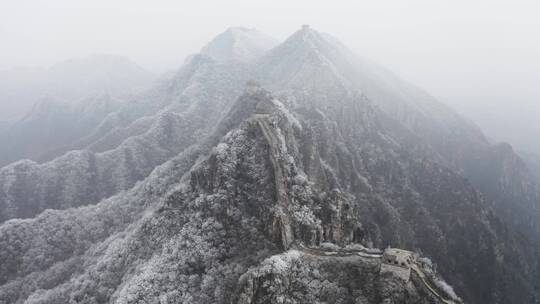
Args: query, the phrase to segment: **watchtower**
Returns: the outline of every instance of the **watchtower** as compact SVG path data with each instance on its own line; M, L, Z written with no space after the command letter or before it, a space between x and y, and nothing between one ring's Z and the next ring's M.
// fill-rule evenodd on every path
M387 272L391 272L406 281L408 281L410 277L410 271L415 259L413 252L401 249L393 248L388 248L383 251L381 266L381 273Z

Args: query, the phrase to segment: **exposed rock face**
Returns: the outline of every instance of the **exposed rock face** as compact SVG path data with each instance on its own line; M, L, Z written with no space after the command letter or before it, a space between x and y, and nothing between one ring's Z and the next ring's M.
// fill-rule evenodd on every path
M159 300L169 303L176 303L185 301L227 303L238 298L239 278L253 265L295 242L318 244L324 239L323 221L313 210L330 207L335 201L335 197L324 198L315 190L294 155L299 156L293 132L300 132L303 128L280 103L267 92L259 90L240 98L228 117L220 123L215 134L206 140L215 147L209 155L194 165L197 152L185 153L165 165L147 180L129 192L102 202L81 213L71 210L46 212L34 219L23 221L8 221L0 230L2 245L2 270L0 297L3 301L17 303L27 299L31 303L54 303L72 301L79 303L105 302L134 303L147 303ZM422 304L422 297L404 283L388 279L394 287L385 286L386 280L381 281L379 292L400 295L386 296L394 299L417 298ZM271 114L254 114L259 102L275 104ZM78 228L68 229L75 223L92 224L94 228L81 233ZM350 235L353 229L347 228L334 235ZM213 143L223 132L227 132L219 144ZM30 284L39 277L44 277L38 285ZM324 221L326 226L337 227L341 225ZM31 265L24 261L29 258L33 259ZM366 294L368 299L379 295ZM75 268L73 263L86 266Z
M208 59L202 59L191 63L198 67L195 73L190 73L191 66L184 67L179 74L168 86L175 89L171 92L162 93L161 99L172 99L177 89L183 89L181 97L165 103L166 109L158 111L144 104L153 100L143 100L141 104L121 107L118 111L118 122L109 126L105 125L96 131L96 135L79 144L84 150L69 152L62 156L41 164L29 161L21 161L0 169L0 214L0 222L13 218L24 218L31 217L47 208L60 209L96 203L116 193L130 188L137 182L147 177L153 169L198 142L199 138L212 132L216 125L207 122L219 120L230 108L243 89L249 75L242 67L230 68L234 64L226 65L218 64ZM120 131L122 124L135 120L132 124Z
M530 169L533 174L537 179L538 180L540 180L540 157L537 153L525 152L521 152L520 155L526 163L528 168Z
M0 212L9 220L0 225L0 302L13 303L290 303L320 302L363 303L436 303L440 301L421 281L430 280L441 290L451 290L435 271L424 277L411 268L408 281L390 272L382 275L376 261L354 257L325 257L298 249L331 243L343 247L359 244L369 247L396 247L418 252L433 259L438 270L467 303L538 303L538 245L520 233L523 227L507 219L520 215L499 213L508 201L485 200L484 195L502 190L516 198L532 195L520 212L524 212L536 202L520 171L511 171L519 161L508 148L488 146L477 129L471 129L454 113L368 63L358 63L344 47L327 35L305 28L263 56L246 60L216 60L204 55L195 56L170 80L109 115L94 133L76 144L87 149L70 153L46 163L19 162L0 170ZM488 177L477 176L469 182L462 167L479 155L497 155L477 165L496 163L496 184ZM500 152L493 154L482 154L492 149Z
M154 167L164 162L196 142L197 131L202 125L191 117L187 117L170 113L164 113L145 133L126 141L116 148L104 153L93 153L89 151L74 151L45 164L40 164L30 161L23 161L15 163L0 170L0 181L4 186L0 192L0 222L13 218L29 218L48 208L63 209L85 205L96 202L113 194L131 187L150 173Z

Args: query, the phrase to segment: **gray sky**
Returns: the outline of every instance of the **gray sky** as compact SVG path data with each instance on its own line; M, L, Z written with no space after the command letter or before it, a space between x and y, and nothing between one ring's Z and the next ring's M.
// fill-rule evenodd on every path
M214 36L229 26L239 25L256 28L279 39L284 39L304 23L308 23L315 29L333 34L358 53L379 62L448 103L471 116L485 128L488 124L490 130L500 124L497 136L509 136L515 141L527 141L531 138L517 139L504 134L504 123L511 115L513 124L523 123L522 129L536 128L535 132L540 136L540 123L533 125L522 117L535 120L540 114L540 0L406 0L339 1L289 0L260 1L250 0L216 1L122 0L1 0L0 5L0 70L15 66L47 66L64 59L85 56L92 53L125 54L146 68L157 72L177 68L188 54L195 52Z

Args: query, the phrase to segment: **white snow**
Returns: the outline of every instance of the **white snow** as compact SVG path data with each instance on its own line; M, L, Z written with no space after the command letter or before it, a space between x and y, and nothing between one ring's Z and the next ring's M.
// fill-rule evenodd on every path
M274 47L278 42L273 38L262 33L255 29L251 29L240 27L232 27L227 30L215 38L201 50L201 53L219 61L236 60L246 62L251 61L259 57L267 51Z

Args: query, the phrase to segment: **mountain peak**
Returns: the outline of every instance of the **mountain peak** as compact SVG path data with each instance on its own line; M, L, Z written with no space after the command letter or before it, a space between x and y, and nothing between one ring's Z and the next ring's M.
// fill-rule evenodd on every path
M273 38L253 28L239 27L231 27L217 36L201 50L201 53L219 61L227 61L232 60L248 62L260 57L264 53L279 43Z
M254 28L249 28L241 26L232 26L228 28L227 28L225 32L223 33L229 33L235 35L239 35L247 32L254 31L258 31Z
M305 41L305 42L324 41L326 40L326 36L330 36L326 34L324 34L314 29L307 24L303 24L300 29L293 33L286 41L294 40L299 39Z
M335 38L330 35L320 32L312 28L305 23L301 28L288 37L285 41L270 52L269 57L283 58L289 56L311 57L320 63L322 62L326 62L340 53L343 53L343 45Z
M348 64L342 44L336 43L337 39L313 29L308 25L304 25L281 44L273 49L261 59L260 64L268 76L269 83L277 83L280 89L287 88L300 95L304 93L295 89L306 83L311 83L310 90L317 90L318 94L312 91L313 95L309 102L317 104L327 104L336 102L329 99L327 93L339 91L341 97L336 100L341 100L343 96L350 93L348 81L342 74Z

